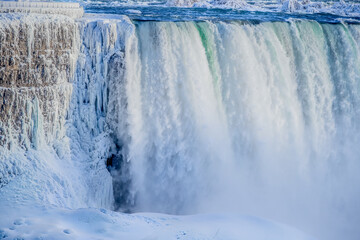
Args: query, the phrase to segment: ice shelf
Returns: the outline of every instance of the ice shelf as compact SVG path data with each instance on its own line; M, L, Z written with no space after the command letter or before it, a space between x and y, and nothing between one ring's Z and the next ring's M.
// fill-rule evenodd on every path
M81 7L79 3L59 2L37 2L5 1L0 1L0 13L11 13L15 12L28 13L54 14L59 14L68 16L74 18L82 18L84 11L82 7Z

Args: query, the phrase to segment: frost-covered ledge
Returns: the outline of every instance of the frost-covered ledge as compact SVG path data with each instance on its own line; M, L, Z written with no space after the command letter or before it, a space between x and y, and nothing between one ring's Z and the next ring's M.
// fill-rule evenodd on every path
M59 14L68 16L74 18L80 18L83 16L84 12L83 8L78 3L58 2L32 2L10 1L0 1L0 13L12 13L16 12L27 13L55 14Z

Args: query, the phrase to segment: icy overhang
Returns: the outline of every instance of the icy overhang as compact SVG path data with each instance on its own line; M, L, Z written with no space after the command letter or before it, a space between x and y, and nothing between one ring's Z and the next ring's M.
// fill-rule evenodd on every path
M84 12L83 8L81 7L79 3L61 2L32 2L10 1L0 1L0 13L11 13L15 12L28 13L54 14L65 15L74 18L80 18L83 16Z

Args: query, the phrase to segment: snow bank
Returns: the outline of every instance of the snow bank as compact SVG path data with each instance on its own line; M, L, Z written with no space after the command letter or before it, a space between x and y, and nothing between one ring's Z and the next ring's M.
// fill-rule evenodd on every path
M236 240L308 240L313 239L297 230L281 224L249 216L234 216L215 214L187 216L175 216L149 213L129 214L118 213L102 209L81 209L73 210L48 207L20 207L16 211L0 205L0 212L8 217L0 219L0 237L7 239L103 239L155 239L159 240L186 239Z

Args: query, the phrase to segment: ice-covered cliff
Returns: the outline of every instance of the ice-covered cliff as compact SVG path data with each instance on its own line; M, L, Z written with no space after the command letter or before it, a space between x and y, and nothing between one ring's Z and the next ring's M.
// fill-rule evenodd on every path
M38 158L30 156L30 150L42 150L48 146L52 146L66 138L66 132L65 123L71 96L72 86L70 82L74 73L77 60L78 44L78 28L74 20L59 16L34 15L30 16L23 15L1 14L0 19L0 63L1 67L0 72L0 149L0 187L9 184L15 178L19 178L23 175L33 175L31 168L33 158L40 164L47 164L46 158L54 158L51 154L47 157ZM39 188L46 186L39 186L36 192L30 185L29 194L36 196L37 192L45 198L47 192ZM40 171L48 172L47 167L42 167ZM27 195L20 190L19 194ZM23 179L31 183L30 179ZM49 191L55 190L51 186ZM65 188L62 192L68 192Z
M2 99L1 104L1 123L2 134L1 145L11 150L12 147L19 146L26 148L32 147L37 148L43 140L45 145L56 139L62 139L65 135L64 125L71 94L72 85L70 81L74 73L77 60L78 44L78 30L75 22L65 17L56 17L41 15L26 16L16 15L1 15L0 40L1 62L0 81Z

